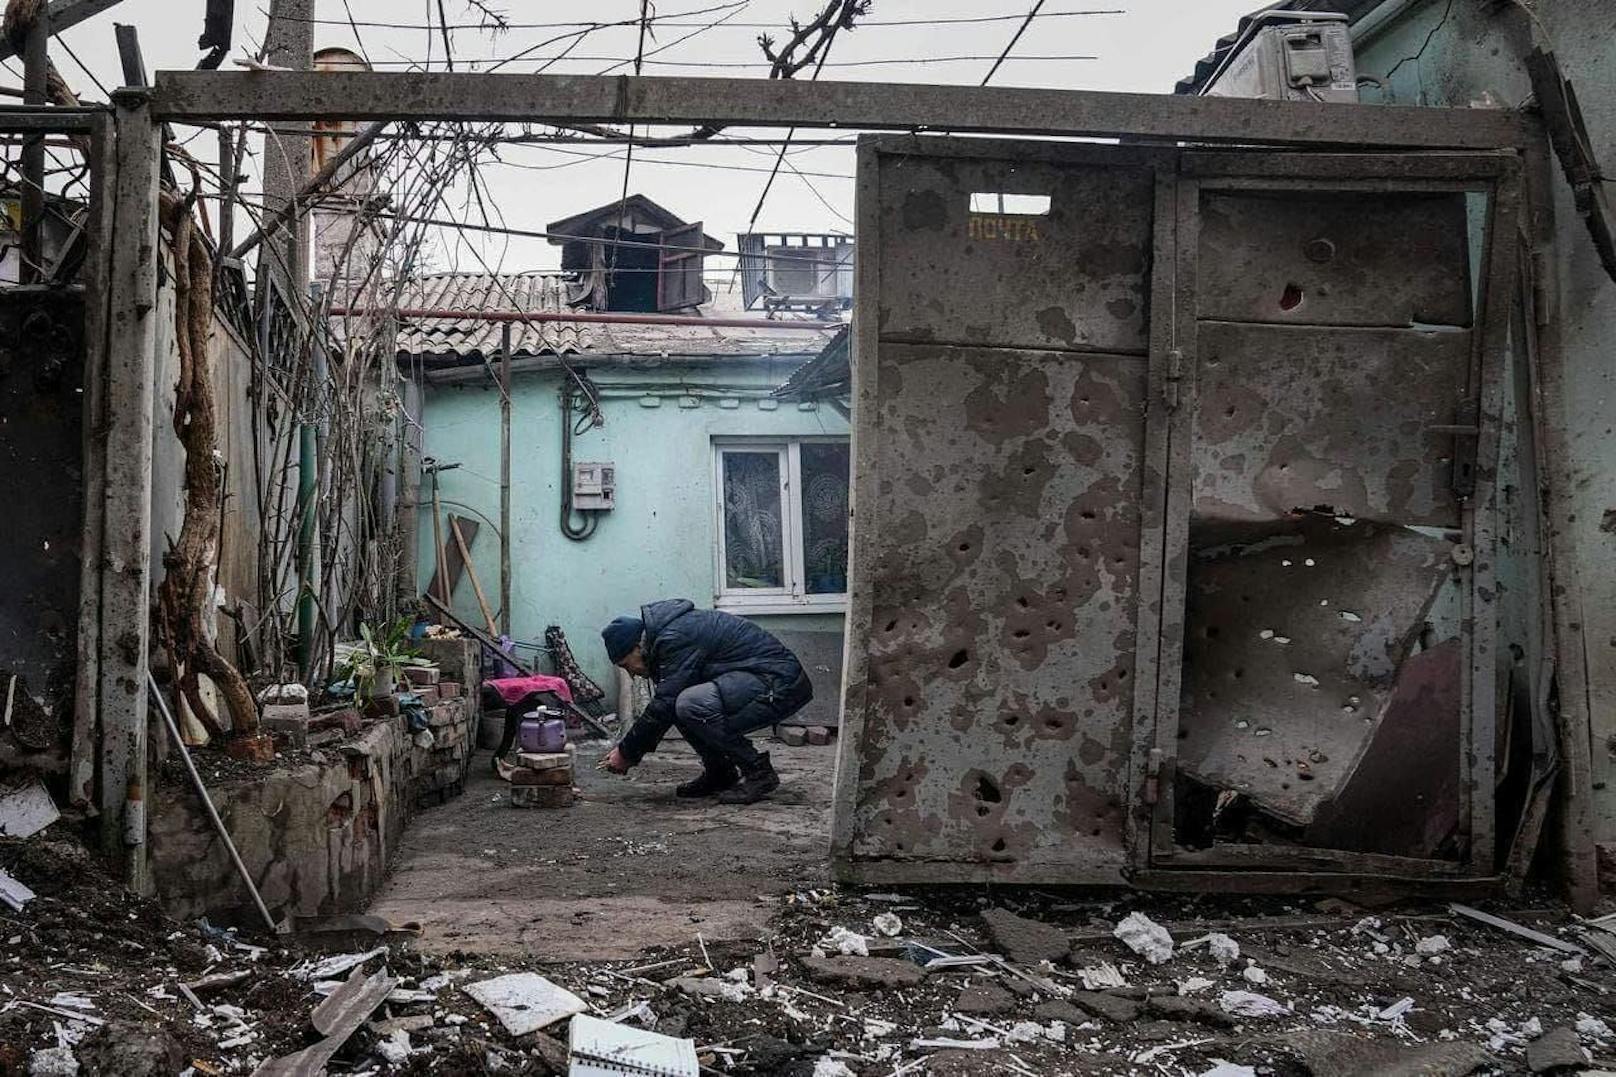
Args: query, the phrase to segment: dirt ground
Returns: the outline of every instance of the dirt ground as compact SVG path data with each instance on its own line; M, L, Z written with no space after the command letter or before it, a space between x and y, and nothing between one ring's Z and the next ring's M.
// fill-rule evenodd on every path
M784 785L768 802L742 807L678 800L673 786L699 774L700 764L684 742L672 738L625 779L595 769L607 746L601 740L578 743L575 782L581 793L573 808L558 810L515 810L509 804L508 785L491 774L491 753L479 752L463 796L417 817L403 840L395 869L368 911L398 923L420 923L422 948L429 952L507 953L547 961L630 959L649 947L678 946L695 941L755 939L765 936L778 894L826 885L834 746L767 745Z

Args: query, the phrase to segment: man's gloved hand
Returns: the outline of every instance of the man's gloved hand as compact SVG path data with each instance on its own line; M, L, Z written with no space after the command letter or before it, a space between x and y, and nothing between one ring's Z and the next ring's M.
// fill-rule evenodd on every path
M603 769L617 775L626 775L630 770L632 766L618 747L613 747L609 753L604 757L599 765Z

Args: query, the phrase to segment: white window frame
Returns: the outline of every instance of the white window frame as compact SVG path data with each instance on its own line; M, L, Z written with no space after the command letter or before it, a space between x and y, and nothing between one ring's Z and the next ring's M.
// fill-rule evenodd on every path
M753 614L845 613L848 594L808 594L802 540L805 530L800 492L802 488L801 447L806 444L848 444L848 437L804 436L800 437L722 437L713 439L713 498L715 530L714 607ZM776 453L780 461L784 587L761 589L730 589L727 585L727 567L724 482L724 455L731 452Z

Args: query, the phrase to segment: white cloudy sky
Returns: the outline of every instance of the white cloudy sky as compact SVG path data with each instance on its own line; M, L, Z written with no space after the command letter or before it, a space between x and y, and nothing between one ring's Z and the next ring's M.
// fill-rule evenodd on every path
M1215 40L1261 0L1046 0L1043 12L992 81L994 85L1166 93ZM949 58L998 56L1019 26L1017 20L948 24L946 18L1025 15L1033 0L874 0L867 25L838 39L822 79L979 84L992 60ZM821 0L655 0L654 10L664 20L648 43L647 75L693 74L761 77L766 71L763 62L756 39L763 26L785 28L791 15L810 16ZM773 163L774 149L732 147L636 150L630 186L689 220L700 220L729 246L748 223ZM506 162L484 172L508 224L530 229L617 198L623 179L622 147L612 147L606 159L590 159L601 147L535 146L507 149ZM204 0L125 0L119 6L63 34L66 44L106 87L120 82L113 23L137 25L149 70L190 67L196 63ZM361 25L357 34L345 21L423 25L435 21L438 0L318 0L315 45L361 48L379 70L444 66L441 37L426 30ZM574 40L540 43L578 28L532 26L494 35L474 29L456 30L452 44L460 66L533 52L504 70L531 71L547 62L552 73L620 72L635 53L638 30L628 25L589 32L566 59L554 60ZM853 153L843 146L801 147L788 158L804 178L787 171L775 182L758 222L759 229L830 231L847 229L853 201ZM516 24L633 20L639 15L639 0L488 0ZM483 246L482 255L509 270L555 266L558 251L541 240L500 239ZM237 0L236 55L256 50L264 35L268 0ZM68 81L88 100L102 97L82 68L59 47L54 54ZM470 270L477 265L446 231L436 261ZM479 19L467 0L442 0L452 23L473 24ZM213 136L191 143L199 156L211 157ZM1060 13L1120 8L1119 14L1068 15ZM704 31L699 27L727 17L723 24ZM13 60L11 84L21 84Z

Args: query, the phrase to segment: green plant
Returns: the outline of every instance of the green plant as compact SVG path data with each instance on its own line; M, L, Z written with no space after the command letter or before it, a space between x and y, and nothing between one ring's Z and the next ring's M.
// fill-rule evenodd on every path
M403 668L431 666L410 644L411 618L399 618L379 632L366 623L360 626L361 641L347 646L338 670L342 677L354 682L359 695L368 695L378 682L388 678L396 681Z

